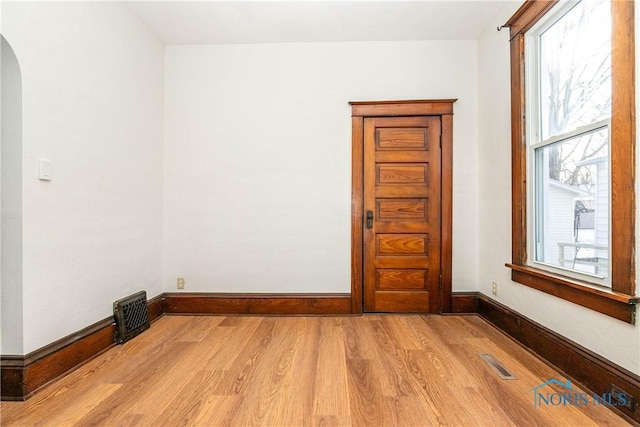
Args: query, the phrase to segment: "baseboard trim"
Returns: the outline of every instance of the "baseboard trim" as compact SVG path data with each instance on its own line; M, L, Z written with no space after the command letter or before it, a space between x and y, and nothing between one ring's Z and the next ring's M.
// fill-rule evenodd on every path
M350 294L245 294L223 293L164 293L166 314L245 314L268 315L347 315L352 313L351 300Z
M640 399L640 376L635 374L536 322L478 292L477 297L478 314L484 319L562 372L574 381L592 392L602 395L611 391L611 383L634 395L637 407L632 411L624 407L616 407L612 409L627 420L636 424L640 423L640 410L638 406Z
M35 391L76 367L86 362L114 345L115 324L112 316L97 322L90 326L50 344L24 356L4 356L0 357L1 375L1 400L25 400Z
M478 313L478 298L479 292L469 291L467 292L456 292L452 293L451 304L451 311L443 314L474 314Z
M166 306L165 302L164 293L163 293L147 301L147 306L149 319L151 323L152 323L164 315L165 311L165 306Z
M76 332L30 353L24 356L0 355L0 376L1 401L18 401L25 400L36 391L49 383L103 353L114 345L115 322L113 317L108 317ZM147 302L150 320L154 321L164 314L164 301L163 294L153 298Z

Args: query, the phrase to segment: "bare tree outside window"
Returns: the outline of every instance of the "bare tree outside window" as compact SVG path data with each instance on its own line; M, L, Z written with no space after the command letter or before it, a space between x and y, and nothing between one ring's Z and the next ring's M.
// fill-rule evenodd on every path
M609 215L609 143L608 120L611 114L611 15L609 2L604 0L584 0L578 3L536 36L537 48L538 102L537 123L532 139L535 176L536 209L534 214L536 234L535 256L537 261L576 271L604 276L608 275Z
M584 0L575 7L553 26L541 35L541 135L542 140L591 124L611 116L611 62L610 13L608 2ZM608 139L596 138L595 135L582 143L563 148L560 144L550 151L549 172L552 179L571 185L593 185L593 177L589 168L575 167L579 163L591 158L608 154Z

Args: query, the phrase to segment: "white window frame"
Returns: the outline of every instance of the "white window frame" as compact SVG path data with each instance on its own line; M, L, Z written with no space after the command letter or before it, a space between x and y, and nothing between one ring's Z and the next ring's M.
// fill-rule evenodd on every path
M536 222L537 202L536 185L537 181L535 155L536 150L560 142L564 141L605 128L610 131L610 118L577 128L559 135L554 135L545 140L541 140L541 110L540 95L541 91L539 62L540 54L539 37L580 2L567 2L559 6L533 26L527 33L525 37L525 61L526 67L525 96L527 104L528 120L526 120L526 140L530 142L526 147L527 201L527 265L556 274L558 274L606 288L611 289L611 216L611 167L608 168L609 226L608 233L609 263L607 276L596 275L542 262L536 260L537 232ZM609 160L611 157L611 140L609 136Z

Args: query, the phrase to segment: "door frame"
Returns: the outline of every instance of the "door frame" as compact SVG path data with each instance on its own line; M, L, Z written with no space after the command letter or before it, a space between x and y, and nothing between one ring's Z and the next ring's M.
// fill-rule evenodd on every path
M364 281L363 270L364 188L364 119L369 117L428 116L439 116L441 120L441 197L440 201L441 211L441 284L439 306L439 313L450 313L452 297L452 183L453 161L453 105L458 99L441 99L435 100L373 101L348 102L352 108L352 185L351 232L351 310L353 314L363 314L363 293Z

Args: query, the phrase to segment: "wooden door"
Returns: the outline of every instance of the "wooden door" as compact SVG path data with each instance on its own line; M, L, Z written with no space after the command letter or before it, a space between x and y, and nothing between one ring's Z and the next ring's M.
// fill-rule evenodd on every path
M374 117L364 118L364 151L363 190L364 217L363 240L364 312L439 312L439 288L441 284L441 205L441 116L417 116L413 117Z

